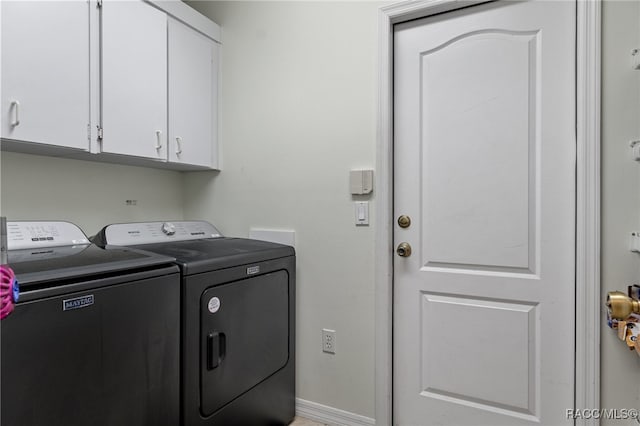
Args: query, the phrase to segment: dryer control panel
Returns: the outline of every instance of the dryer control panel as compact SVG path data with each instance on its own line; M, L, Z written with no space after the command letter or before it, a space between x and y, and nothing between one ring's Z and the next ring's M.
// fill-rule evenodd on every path
M145 222L116 224L108 225L101 231L103 242L109 245L126 246L159 243L174 241L181 241L211 238L218 238L222 237L219 231L210 223L203 221L176 221L174 222Z
M47 247L85 245L91 243L79 227L69 222L59 221L7 221L6 225L7 229L7 244L8 250L30 249Z

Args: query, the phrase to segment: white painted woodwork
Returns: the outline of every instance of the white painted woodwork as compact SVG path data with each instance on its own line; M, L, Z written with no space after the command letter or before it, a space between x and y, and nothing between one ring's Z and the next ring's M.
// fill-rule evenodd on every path
M129 1L105 0L101 7L94 0L65 2L23 1L2 1L0 6L2 25L2 86L0 135L3 140L2 149L42 155L57 155L85 159L188 170L217 169L217 81L220 27L180 1ZM170 128L181 134L172 138L168 133ZM172 20L173 32L168 31L168 19ZM184 148L178 156L178 139ZM103 127L103 140L96 130Z
M577 154L576 181L577 189L576 206L577 210L576 221L576 387L575 408L580 409L595 409L608 406L601 403L600 335L602 302L601 293L601 187L601 76L602 2L598 0L577 3L577 100L576 104L577 116ZM576 426L599 426L599 419L590 419L576 420ZM606 20L619 25L614 16L609 16ZM615 378L609 377L609 383L616 383Z
M169 18L168 33L168 42L169 150L168 155L169 161L214 168L218 168L217 143L217 78L219 45L217 43L176 20Z
M536 367L536 330L539 319L537 306L533 304L508 302L427 293L423 292L421 298L421 326L423 335L421 351L422 357L420 389L426 394L464 399L473 402L514 408L518 411L527 412L535 410L535 396L536 377L532 377ZM482 359L469 359L470 352L467 347L483 348L483 352L475 354ZM501 380L497 386L492 384L501 376L507 376L510 380ZM494 345L490 351L485 350L488 341ZM442 366L456 366L453 370ZM442 323L446 317L446 326Z
M394 245L406 240L414 247L411 258L394 258L394 425L553 425L565 423L566 410L574 404L575 309L576 95L576 6L574 2L494 2L397 25L394 34L394 219L405 213L413 219L410 229L394 228Z
M577 130L576 277L576 390L575 408L580 409L600 408L600 314L602 303L600 288L600 164L601 38L604 31L601 22L603 4L600 0L577 3ZM392 373L391 369L392 349L392 266L393 252L389 250L393 242L392 221L393 169L392 152L393 30L394 25L468 6L455 0L415 0L382 7L379 12L379 81L376 184L378 189L377 203L380 207L376 216L376 340L376 423L392 424ZM576 425L598 425L599 419L577 419ZM475 3L487 2L480 0Z
M1 47L1 138L86 150L89 149L90 98L89 47L89 2L0 1L2 42ZM19 124L16 123L16 114L19 115Z
M150 158L166 161L167 157L167 14L141 1L114 1L105 0L102 7L102 66L101 70L102 84L102 125L104 133L102 145L102 152Z
M152 4L177 20L187 24L193 29L213 40L221 44L221 35L222 31L220 26L192 7L187 5L181 0L144 0L148 3Z
M459 267L505 268L528 269L535 258L535 227L536 123L536 85L537 63L528 57L536 54L539 36L531 32L520 33L489 30L482 30L463 34L421 54L422 79L421 83L423 132L421 137L425 144L422 149L423 177L422 194L424 265L455 264ZM503 117L509 122L498 126L494 118Z

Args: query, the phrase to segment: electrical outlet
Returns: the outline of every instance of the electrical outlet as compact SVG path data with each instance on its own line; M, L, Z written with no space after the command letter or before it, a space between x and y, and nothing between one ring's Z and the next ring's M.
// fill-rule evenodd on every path
M322 348L323 352L335 354L336 346L336 341L335 330L323 329L322 332Z

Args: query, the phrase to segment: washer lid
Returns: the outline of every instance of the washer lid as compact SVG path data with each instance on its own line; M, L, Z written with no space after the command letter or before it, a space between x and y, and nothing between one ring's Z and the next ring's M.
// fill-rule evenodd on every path
M167 264L174 262L174 258L142 251L122 248L104 249L90 243L83 231L77 225L64 221L9 221L7 226L8 265L14 270L23 290L35 287L45 287L57 285L61 281L87 279L91 276L121 274L125 271Z
M15 272L22 290L27 290L31 287L38 287L54 285L62 281L85 279L97 276L126 274L127 272L157 266L170 264L176 260L170 257L133 249L121 248L114 248L104 249L92 244L34 249L12 250L8 251L8 264Z

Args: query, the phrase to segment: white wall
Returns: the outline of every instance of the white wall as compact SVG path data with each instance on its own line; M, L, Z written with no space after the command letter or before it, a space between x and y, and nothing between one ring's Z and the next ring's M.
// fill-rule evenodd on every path
M628 237L630 232L640 230L640 164L630 160L629 141L640 139L640 71L631 70L630 53L632 48L640 48L640 2L609 0L603 4L602 77L602 275L603 302L608 291L617 290L626 291L626 285L640 283L640 255L628 251ZM640 408L640 358L626 347L604 323L603 319L601 346L601 407L606 408ZM603 425L616 425L627 424L619 420L602 421ZM629 421L629 425L636 423Z
M373 167L375 163L377 66L377 10L381 3L365 2L214 2L197 1L188 3L223 26L223 37L220 112L220 138L223 149L223 170L217 177L207 173L189 173L185 179L187 191L185 217L200 217L213 221L226 235L247 236L250 226L296 230L298 263L297 310L297 397L374 418L374 228L354 226L353 199L349 192L349 169ZM321 352L321 328L336 329L337 354L331 355Z
M104 225L116 222L141 221L183 218L182 175L178 172L31 155L2 152L0 166L0 214L10 220L65 220L77 224L89 235L95 234ZM126 200L137 200L137 206L126 206Z

